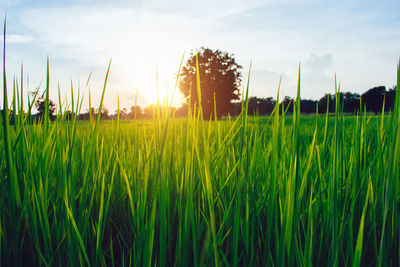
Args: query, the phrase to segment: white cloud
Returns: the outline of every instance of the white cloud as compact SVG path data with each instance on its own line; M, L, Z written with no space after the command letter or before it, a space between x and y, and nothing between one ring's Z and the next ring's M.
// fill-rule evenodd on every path
M276 97L278 91L278 87L280 79L282 78L281 82L281 86L287 85L290 80L286 73L279 73L274 71L268 70L263 70L259 69L251 71L250 84L250 90L249 94L253 96L259 96L263 97L267 96ZM280 92L280 93L282 97L282 92Z
M54 81L68 81L71 77L75 80L79 77L83 79L93 70L93 92L101 90L107 62L113 57L106 105L115 105L118 94L131 102L133 92L138 89L145 98L153 102L156 90L155 74L158 67L161 91L167 83L173 87L172 78L178 67L183 52L202 46L234 53L237 62L245 67L243 71L244 81L247 72L246 68L252 58L257 67L252 73L250 92L262 97L275 96L280 73L285 73L280 95L295 96L299 60L302 64L302 98L318 98L325 93L333 90L333 76L336 71L346 90L365 90L377 84L393 85L395 79L394 70L399 55L400 25L394 6L386 1L379 4L368 0L365 4L358 1L342 3L338 1L328 2L311 0L295 1L258 1L222 0L188 1L180 0L158 1L118 1L118 4L102 1L76 1L74 6L53 4L51 8L37 5L38 8L23 8L14 14L19 14L19 22L24 28L18 33L28 33L25 38L14 37L15 42L27 42L33 55L50 55ZM20 54L15 48L8 55L15 58Z
M312 53L309 58L303 65L304 67L302 72L301 81L301 94L303 98L319 99L321 97L326 93L332 91L329 89L333 88L334 81L332 66L333 59L331 54L321 55L323 56L318 56Z
M108 97L110 106L116 103L117 94L126 95L129 90L139 90L143 96L151 101L155 101L156 92L155 79L156 69L159 68L160 92L161 98L166 95L165 89L167 82L170 92L174 84L173 78L178 68L181 56L186 51L207 44L207 40L211 40L217 38L223 30L225 24L217 22L228 14L235 14L245 9L238 7L228 8L224 16L216 17L215 9L210 15L209 11L199 15L207 17L200 19L190 13L173 11L164 12L151 5L134 8L117 8L113 7L103 8L85 7L51 8L27 10L21 17L21 21L35 34L39 46L49 54L54 61L62 60L65 67L66 62L75 62L78 67L88 69L83 73L88 73L90 68L104 66L108 59L112 57L113 61L109 86L114 89L109 90ZM98 80L97 85L100 89L102 81Z
M33 37L29 35L15 34L7 34L6 37L6 43L21 44L25 43L29 43L33 41L34 39ZM4 37L2 36L0 36L0 41L2 42L4 41Z

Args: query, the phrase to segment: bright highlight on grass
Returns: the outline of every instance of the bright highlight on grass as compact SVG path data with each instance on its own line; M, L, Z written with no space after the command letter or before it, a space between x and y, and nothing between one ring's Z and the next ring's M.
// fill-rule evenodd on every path
M387 115L373 116L365 113L345 117L337 100L334 116L302 116L300 108L300 69L294 114L289 115L277 105L271 117L247 117L248 84L240 116L218 121L203 121L201 110L189 110L187 119L174 119L174 113L155 110L153 120L135 120L122 124L118 117L116 121L101 121L100 115L85 122L76 120L84 99L71 88L72 120L66 121L67 107L61 108L55 121L50 122L48 110L50 67L47 63L46 112L42 122L30 122L30 113L23 110L23 82L14 82L12 104L8 106L4 45L3 58L3 113L1 117L0 166L0 259L3 266L35 265L142 266L345 266L390 266L399 264L400 236L400 184L400 94L397 90L395 109ZM111 62L106 74L99 110L101 110ZM398 69L396 87L400 89L400 69ZM164 108L169 108L172 102L165 101ZM200 89L201 78L198 74L197 81ZM14 123L10 125L10 113ZM335 82L335 93L339 92Z

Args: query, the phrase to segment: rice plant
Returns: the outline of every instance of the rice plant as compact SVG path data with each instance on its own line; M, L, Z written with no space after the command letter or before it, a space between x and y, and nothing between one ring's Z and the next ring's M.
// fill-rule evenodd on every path
M299 68L297 95L293 114L288 114L277 105L270 117L248 117L247 112L248 83L246 89L242 112L238 117L211 121L203 121L201 108L189 111L186 119L175 119L173 112L156 112L152 120L135 120L125 123L119 120L103 122L99 115L85 122L78 122L77 116L85 100L71 83L71 99L59 101L59 113L54 121L49 120L49 91L50 65L48 60L46 72L46 113L39 122L30 122L31 109L35 100L31 100L28 111L24 111L22 75L12 86L12 102L9 106L7 95L5 48L4 42L3 59L3 111L1 119L0 144L0 259L3 266L76 266L80 265L95 266L313 266L398 266L400 250L400 163L400 93L397 91L395 108L391 113L374 116L362 112L353 116L344 116L338 100L334 115L303 116L300 109L301 77ZM111 62L105 76L99 109L101 111ZM72 110L72 120L66 121L66 110ZM397 70L397 89L400 85L400 69ZM337 94L340 90L335 80L332 86ZM171 102L165 101L164 108L168 108ZM200 89L201 76L197 81Z

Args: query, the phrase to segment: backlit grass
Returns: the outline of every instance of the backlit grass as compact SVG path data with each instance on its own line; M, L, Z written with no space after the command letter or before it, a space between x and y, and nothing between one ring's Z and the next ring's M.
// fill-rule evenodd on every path
M383 266L399 264L400 242L399 164L400 160L400 94L397 93L395 111L374 117L363 113L347 118L340 111L340 103L336 103L335 116L321 115L303 117L297 100L294 115L280 114L278 105L271 117L247 117L244 111L239 117L216 121L203 121L199 110L190 111L186 119L174 119L171 113L156 114L152 120L123 122L118 120L103 123L99 116L87 122L66 121L63 112L68 108L78 113L84 99L71 89L70 106L64 105L54 122L49 122L48 111L40 124L30 124L28 116L23 113L23 83L14 83L12 104L7 104L5 70L3 74L4 112L1 118L0 165L0 258L3 266L33 265L70 266L84 265L185 266L284 266L348 266ZM13 111L14 124L10 125L8 108ZM47 81L46 95L48 107L49 86ZM297 99L301 96L299 79ZM51 72L47 67L47 80ZM106 88L108 68L103 93Z

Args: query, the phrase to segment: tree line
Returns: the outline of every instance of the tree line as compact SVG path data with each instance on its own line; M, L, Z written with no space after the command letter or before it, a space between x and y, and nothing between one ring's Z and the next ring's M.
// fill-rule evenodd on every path
M170 108L170 113L178 117L186 116L189 109L196 111L202 110L203 118L208 119L229 115L234 116L240 114L244 97L240 92L242 76L241 72L242 66L236 63L234 55L218 50L201 47L197 52L192 51L188 59L182 68L179 75L179 89L184 97L184 102L181 108ZM387 89L383 86L378 86L368 90L362 94L347 92L340 92L336 94L326 94L318 100L306 99L301 99L300 104L301 113L317 113L335 112L336 96L338 98L342 111L348 113L355 113L361 110L374 113L381 113L383 105L385 111L393 110L397 87ZM78 118L83 120L98 116L99 113L103 119L114 119L119 115L120 119L132 119L151 118L165 111L161 106L150 105L144 108L137 106L117 110L112 114L105 106L101 111L91 108L85 112L79 114ZM248 98L248 115L270 115L278 101L271 97L262 98L262 97L253 96ZM36 100L35 105L38 113L32 116L38 119L45 114L45 99L43 95ZM294 100L286 95L279 104L282 110L292 113ZM49 100L49 111L50 119L55 119L57 106L54 101ZM68 120L74 116L70 110L64 115ZM36 98L39 92L32 93Z
M354 114L360 111L360 110L375 113L381 113L383 106L385 111L389 111L393 109L395 100L396 90L396 86L387 90L385 86L377 86L379 87L374 87L361 94L349 92L339 92L337 95L333 94L326 94L318 100L304 99L300 99L300 109L302 113L316 113L318 108L318 113L334 112L336 108L335 105L337 96L342 112ZM250 97L248 101L248 115L261 115L270 114L273 110L276 104L276 100L271 97L264 98L254 97ZM285 109L288 113L293 112L293 104L295 100L289 96L285 96L283 100L280 103L281 110Z
M393 110L396 92L396 86L387 90L385 86L379 86L370 89L361 95L356 93L346 92L341 92L337 94L340 104L341 110L346 113L353 114L359 112L360 108L364 111L378 114L382 112L383 104L385 112ZM315 114L318 108L318 113L335 112L336 94L326 94L318 100L305 99L301 99L300 104L300 109L302 113ZM119 115L120 119L150 119L154 116L162 115L165 110L162 106L150 105L144 108L137 106L133 106L129 109L125 108L119 110ZM271 114L277 102L275 98L269 97L262 98L262 97L253 96L248 98L248 115L266 115ZM283 109L289 113L293 112L294 99L286 95L279 104L281 112ZM170 107L170 113L175 115L175 117L183 117L187 116L189 104L183 104L180 108ZM78 118L81 120L87 120L92 116L95 118L99 114L98 110L92 107L91 109L79 114ZM242 107L242 102L233 102L227 115L236 116L240 114ZM112 115L107 108L104 107L100 113L102 119L117 119L118 109ZM44 115L44 106L45 102L42 98L36 101L36 107L38 111L35 117L40 117ZM56 104L51 100L49 105L50 115L54 120L56 116ZM71 120L72 116L72 111L67 111L66 118Z

